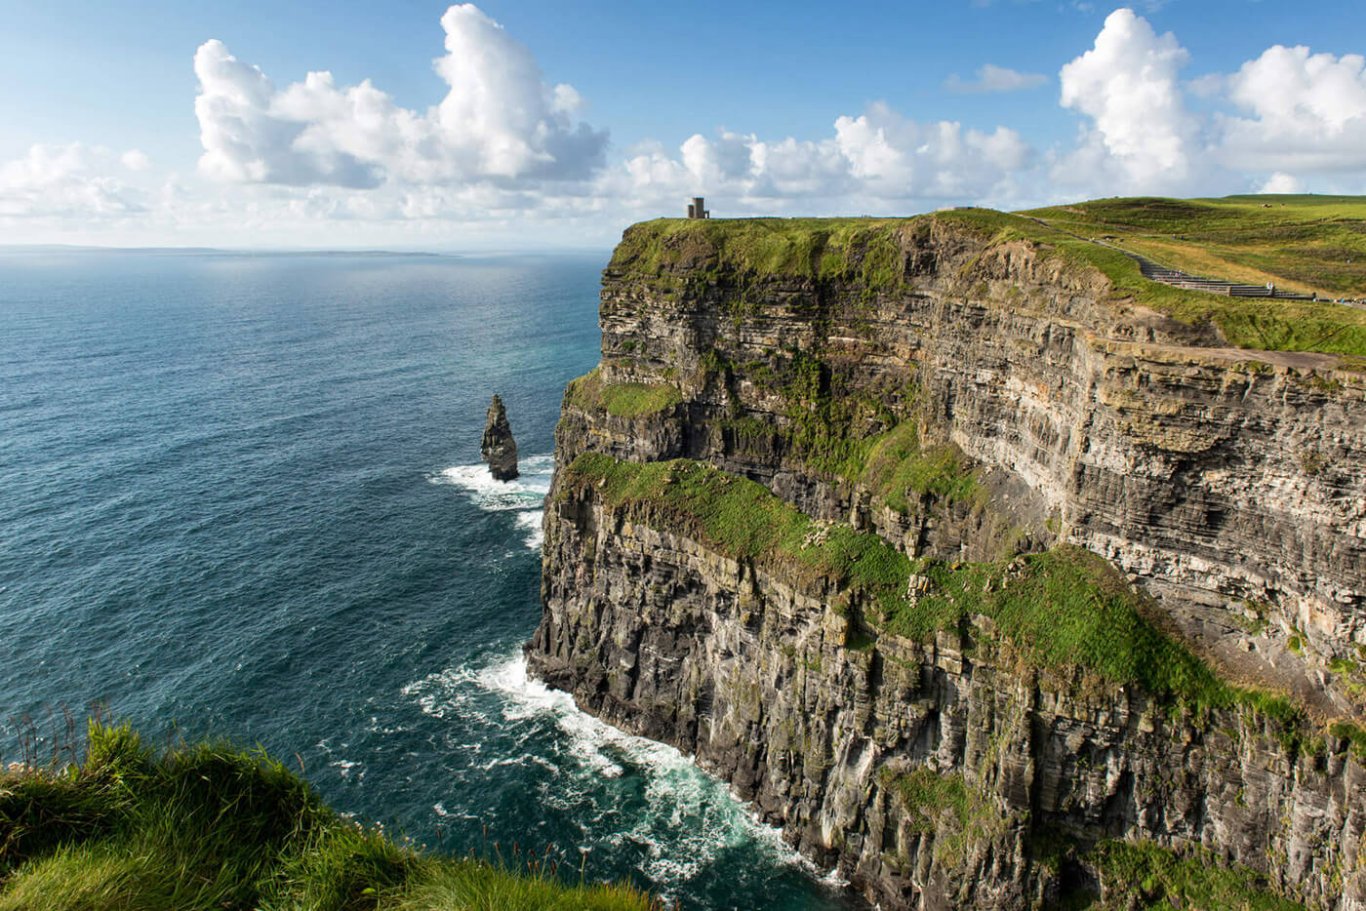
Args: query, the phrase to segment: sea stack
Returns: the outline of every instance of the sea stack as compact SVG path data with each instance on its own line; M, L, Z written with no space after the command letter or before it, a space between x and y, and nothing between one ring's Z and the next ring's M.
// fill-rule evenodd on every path
M488 464L492 476L498 481L509 481L519 477L517 448L502 400L496 393L492 398L487 414L486 427L482 438L481 453L483 460Z

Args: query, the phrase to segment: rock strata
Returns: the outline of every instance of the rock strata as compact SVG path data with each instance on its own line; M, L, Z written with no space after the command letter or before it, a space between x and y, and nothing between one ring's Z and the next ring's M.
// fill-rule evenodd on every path
M488 464L492 476L498 481L510 481L519 477L517 446L507 417L505 407L499 395L494 394L487 413L486 426L482 437L481 452L482 459Z
M671 234L660 222L631 228L603 278L601 366L568 389L556 438L556 474L545 514L543 619L527 651L532 669L593 713L623 728L677 745L728 781L809 856L840 871L882 908L1032 908L1093 894L1106 908L1127 906L1116 886L1113 845L1195 859L1314 909L1366 910L1366 772L1360 760L1366 647L1366 380L1326 356L1227 349L1209 324L1187 325L1117 299L1103 275L1067 264L1026 242L967 229L951 216L901 222L865 243L832 251L822 229L760 269L735 264L740 224L712 223ZM1064 546L1085 548L1116 566L1159 628L1237 685L1280 696L1196 706L1086 667L1045 665L982 611L912 634L885 622L886 606L864 603L852 578L813 578L809 550L860 533L878 536L913 564L899 582L903 617L957 602L941 588L950 568L1013 565L1012 556ZM806 538L786 543L792 565L746 556L724 513L666 480L658 510L624 506L568 469L584 453L630 465L685 458L758 483L816 522ZM691 524L669 518L686 506Z

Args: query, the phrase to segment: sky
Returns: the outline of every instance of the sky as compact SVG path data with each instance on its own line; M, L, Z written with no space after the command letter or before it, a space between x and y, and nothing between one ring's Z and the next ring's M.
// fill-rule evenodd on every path
M939 0L935 2L484 0L477 5L401 0L379 3L244 0L233 3L0 0L0 234L0 243L477 251L606 248L635 220L683 213L688 196L705 195L713 215L908 215L961 204L1015 209L1114 195L1214 196L1258 192L1366 193L1366 3L1328 0L1144 0L1125 6L1079 0Z

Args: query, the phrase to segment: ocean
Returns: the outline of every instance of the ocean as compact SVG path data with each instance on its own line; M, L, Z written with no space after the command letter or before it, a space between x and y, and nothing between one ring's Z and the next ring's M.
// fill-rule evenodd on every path
M17 758L26 731L61 735L64 711L129 720L153 739L220 737L262 747L297 766L336 808L442 852L491 856L549 852L571 879L630 879L687 909L841 909L849 904L727 791L670 747L621 734L578 711L567 697L528 679L520 648L539 620L540 506L550 482L553 429L565 384L598 360L597 285L606 256L478 257L336 254L0 250L0 761ZM492 482L478 461L485 409L493 392L503 395L522 457L523 478L507 485Z

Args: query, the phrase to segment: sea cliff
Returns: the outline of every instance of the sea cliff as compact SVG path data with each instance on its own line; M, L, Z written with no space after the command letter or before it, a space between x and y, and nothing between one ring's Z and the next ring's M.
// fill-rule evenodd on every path
M1233 304L1212 310L1196 296L1134 294L1110 260L1027 220L978 210L903 220L659 221L630 228L603 276L601 365L568 389L556 438L556 477L546 509L542 622L527 650L534 671L613 724L678 745L729 782L810 856L841 871L861 893L889 908L1021 908L1090 901L1121 908L1137 895L1205 890L1207 901L1261 900L1335 909L1366 908L1361 643L1366 643L1366 381L1341 343L1360 331L1358 316L1328 308L1313 320L1341 318L1346 331L1272 351L1233 347L1248 317ZM1298 324L1269 310L1258 318L1265 337L1295 340Z

